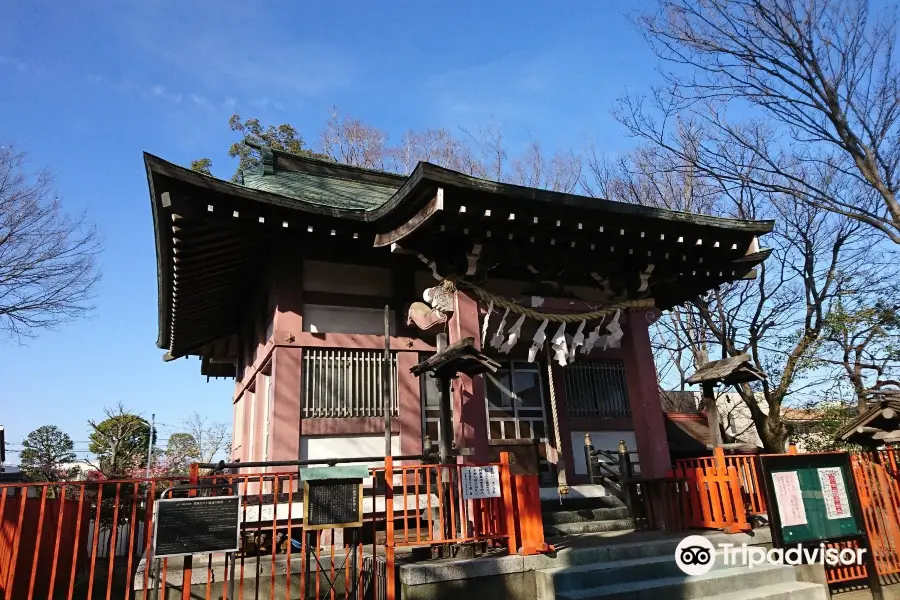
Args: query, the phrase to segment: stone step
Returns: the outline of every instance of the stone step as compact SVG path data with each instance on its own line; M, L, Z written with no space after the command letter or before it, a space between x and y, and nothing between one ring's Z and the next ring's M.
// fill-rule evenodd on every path
M544 528L545 536L551 537L565 535L573 535L608 532L615 531L624 531L634 529L634 524L632 520L626 518L624 519L618 519L594 521L589 521L551 525L545 524Z
M829 600L829 595L825 587L819 584L800 582L796 581L772 585L768 585L751 589L725 593L712 596L706 596L696 600Z
M702 576L692 576L682 575L611 584L556 593L554 597L566 600L644 600L653 597L666 597L684 600L752 590L764 586L791 583L797 583L793 567L774 565L761 565L753 568L741 567L714 569ZM647 577L654 577L653 572L648 572Z
M575 523L593 521L624 519L628 519L628 512L625 506L614 508L598 508L578 510L563 510L543 513L542 516L544 525L556 525L568 523Z
M583 497L570 496L563 499L561 503L558 498L541 500L542 512L548 512L583 510L589 510L597 508L619 508L625 506L624 502L616 496L608 495L603 496Z
M541 570L535 573L536 582L542 598L553 598L556 593L615 584L672 577L685 577L675 561L672 553L644 558L635 558L587 564L571 567L561 567ZM726 563L722 554L717 554L712 570L719 570L744 566L744 564ZM742 558L738 555L738 561Z

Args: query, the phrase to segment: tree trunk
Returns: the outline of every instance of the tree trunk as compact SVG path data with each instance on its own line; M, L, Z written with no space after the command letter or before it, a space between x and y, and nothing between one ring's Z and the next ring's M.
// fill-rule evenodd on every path
M765 418L762 422L756 422L757 431L765 451L771 453L781 454L786 452L788 431L783 422L778 419Z

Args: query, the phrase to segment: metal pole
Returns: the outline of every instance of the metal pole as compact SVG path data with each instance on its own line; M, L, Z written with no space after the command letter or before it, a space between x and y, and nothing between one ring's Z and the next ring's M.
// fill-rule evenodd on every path
M384 408L385 430L385 456L392 456L391 431L392 395L391 392L392 384L391 380L392 376L390 342L390 310L389 305L385 305L384 314L384 330L385 348L383 370L383 386Z
M147 462L145 478L149 479L150 475L152 455L153 445L153 433L155 426L155 413L151 415L151 421L150 432L148 441L147 456Z

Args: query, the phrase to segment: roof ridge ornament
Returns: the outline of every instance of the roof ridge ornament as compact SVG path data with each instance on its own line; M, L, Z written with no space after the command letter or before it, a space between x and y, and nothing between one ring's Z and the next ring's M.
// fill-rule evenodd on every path
M272 150L269 146L260 146L259 149L261 159L261 163L263 167L263 175L270 175L275 173L275 156Z

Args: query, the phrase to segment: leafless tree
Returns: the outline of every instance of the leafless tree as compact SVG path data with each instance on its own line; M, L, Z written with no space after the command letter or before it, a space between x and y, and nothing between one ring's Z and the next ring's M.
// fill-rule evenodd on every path
M525 149L521 155L513 161L513 169L510 178L511 182L520 185L546 189L568 193L576 192L581 179L582 157L571 150L557 150L548 156L544 151L540 143L533 140Z
M786 400L796 400L823 383L829 374L822 371L823 339L828 317L838 299L855 290L860 280L873 277L865 258L871 244L869 229L855 221L796 200L796 195L775 193L750 185L740 185L693 168L683 157L695 155L699 144L711 143L698 132L685 127L679 135L677 153L659 145L639 149L630 158L612 163L590 159L587 170L593 177L586 185L612 199L682 210L687 209L746 219L775 218L777 229L764 240L773 255L759 268L756 279L727 284L670 311L658 322L655 340L658 360L672 363L682 389L685 377L705 361L747 353L769 379L761 384L738 386L737 391L748 410L763 444L768 451L783 451L790 430L781 417ZM748 173L760 178L758 159L743 147L735 143L716 146L720 155L743 165ZM815 183L823 187L839 185L840 178Z
M196 455L191 457L201 463L211 463L220 452L224 452L230 455L231 445L231 436L230 427L224 423L210 420L195 412L187 419L184 433L192 437L195 442Z
M91 301L99 276L97 260L100 248L97 231L84 217L67 215L55 190L53 176L45 169L32 174L27 171L26 157L8 144L0 146L0 330L15 340L36 337L40 331L86 315L92 308Z
M507 181L507 167L509 152L502 127L492 117L487 124L479 124L477 130L473 131L462 129L463 133L470 139L474 151L482 168L482 172L480 176L498 181Z
M358 119L340 115L336 108L331 111L330 117L321 135L322 151L336 162L371 169L385 169L385 165L387 154L386 146L388 137L385 132Z
M389 149L390 165L388 170L409 175L419 162L428 162L474 176L484 176L484 168L466 141L455 136L445 128L428 129L418 132L411 130L405 132L399 144Z
M655 92L653 99L673 113L701 122L711 144L697 145L695 155L680 156L703 174L765 192L781 194L865 223L900 245L900 203L896 197L900 159L900 74L896 62L897 13L893 9L871 14L867 0L658 0L653 10L637 20L657 53L673 70L665 74L667 84ZM640 99L632 97L625 102L623 120L632 133L677 152L672 127L665 129L666 120L650 121ZM726 144L739 146L757 165L749 174L745 164L714 155L714 147ZM752 128L736 125L735 114L747 114L765 124ZM833 173L847 180L840 188L824 184Z

